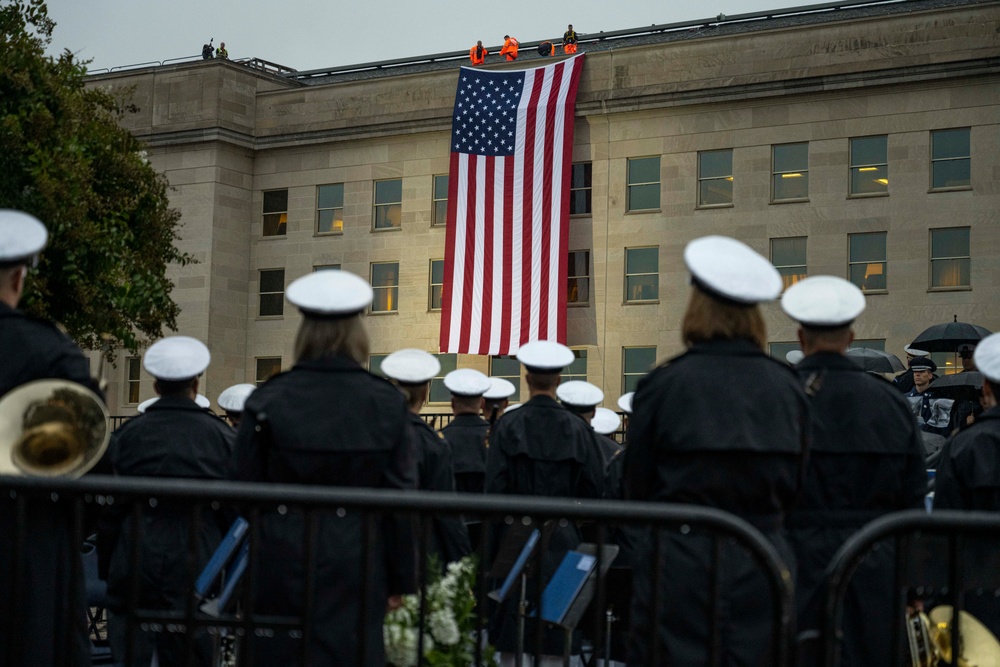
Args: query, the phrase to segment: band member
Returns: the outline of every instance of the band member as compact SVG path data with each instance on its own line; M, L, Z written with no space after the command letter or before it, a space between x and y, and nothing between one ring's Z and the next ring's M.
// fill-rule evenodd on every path
M482 493L485 475L486 455L486 438L491 424L479 416L484 394L490 387L490 379L481 373L472 369L458 369L447 374L444 379L445 386L451 394L451 402L454 418L441 432L451 445L454 456L455 484L457 490L464 493Z
M597 386L585 381L568 381L559 385L557 389L557 397L562 405L568 410L581 417L588 425L592 425L598 406L604 399L604 392ZM595 439L599 444L602 461L605 468L619 449L618 444L594 430L600 436Z
M244 383L231 386L224 390L219 396L217 400L219 406L225 413L226 418L234 428L238 428L247 398L256 389L256 385Z
M510 397L516 393L516 388L511 382L503 378L495 377L489 377L490 387L483 395L482 413L484 418L491 423L495 423L508 407Z

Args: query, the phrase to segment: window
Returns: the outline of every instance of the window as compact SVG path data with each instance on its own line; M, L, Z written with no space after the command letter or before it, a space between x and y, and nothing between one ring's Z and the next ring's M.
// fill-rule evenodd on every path
M794 237L790 238L771 239L771 261L777 269L783 280L785 289L806 277L806 237Z
M590 162L573 164L571 168L570 207L570 214L590 214L592 210L592 166Z
M515 356L510 355L490 356L490 376L506 379L511 382L515 388L515 392L509 399L511 403L520 401L520 379L521 365Z
M286 234L288 201L288 189L268 191L263 192L263 236L282 236Z
M931 189L969 188L971 184L970 128L960 128L931 132Z
M139 357L128 357L126 363L126 403L131 404L138 404L140 395L140 375L141 361Z
M260 317L271 316L283 316L284 290L284 280L285 272L283 268L273 270L262 270L258 273L260 277L259 286L259 313Z
M627 190L628 192L627 211L657 210L660 206L660 157L652 157L629 159L627 164L628 178Z
M431 380L428 403L450 403L451 397L450 392L445 385L443 379L446 374L456 369L457 365L457 354L451 353L434 354L440 363L441 367L440 373Z
M887 135L856 138L850 139L850 195L861 195L888 194Z
M341 264L326 264L324 265L317 265L313 267L313 272L328 270L341 270Z
M375 181L374 224L373 228L377 230L384 229L400 229L401 223L402 179L392 179L394 180Z
M654 301L658 299L658 246L641 248L626 248L625 265L625 302L633 302Z
M772 146L772 201L798 201L807 199L809 192L808 185L809 181L808 164L808 142L777 145Z
M442 306L444 271L444 260L430 260L429 283L429 310L435 311L441 310Z
M931 266L931 288L942 288L965 287L970 286L970 228L965 226L960 228L932 229L930 242L931 250L930 262Z
M385 377L384 373L381 370L381 364L388 354L369 354L369 372L380 377Z
M650 347L623 347L623 361L622 394L635 390L640 379L652 369L655 364L656 346Z
M587 350L572 350L575 358L571 364L562 371L560 382L561 383L573 380L587 381Z
M937 366L936 376L952 375L963 371L963 366L960 358L957 352L932 352L929 356Z
M730 205L733 203L733 186L732 149L698 152L698 206L704 207Z
M773 342L769 344L769 354L774 358L784 363L788 362L786 355L792 351L802 351L798 342Z
M321 185L317 187L317 233L343 233L344 183L339 184Z
M433 177L432 216L432 226L446 225L447 219L447 206L449 182L449 175L438 175Z
M385 263L371 263L371 283L374 292L374 296L370 312L396 312L398 308L398 263L393 262Z
M856 339L850 343L849 348L865 348L885 352L885 339Z
M567 304L589 305L589 250L570 251L568 259Z
M864 291L887 289L886 240L886 232L849 234L849 280Z
M273 376L281 371L281 357L274 358L256 358L256 385L259 386L265 382Z

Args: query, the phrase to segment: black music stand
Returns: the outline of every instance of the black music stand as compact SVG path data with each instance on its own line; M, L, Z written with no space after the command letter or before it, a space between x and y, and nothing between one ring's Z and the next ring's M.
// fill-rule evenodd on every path
M489 598L499 603L509 598L512 591L517 590L518 602L515 667L523 667L524 630L527 605L527 578L532 572L531 556L537 548L541 538L541 533L539 529L517 523L507 529L501 542L498 553L491 566L488 576L502 580L500 587L488 593Z

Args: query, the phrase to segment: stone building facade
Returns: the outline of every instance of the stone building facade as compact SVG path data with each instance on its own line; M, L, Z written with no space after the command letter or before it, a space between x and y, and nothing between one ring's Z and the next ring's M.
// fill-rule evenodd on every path
M868 294L868 309L856 324L857 338L896 353L928 325L956 319L1000 328L1000 1L916 0L902 3L714 26L694 31L581 43L586 56L577 105L570 266L568 344L580 353L571 373L603 387L608 407L650 364L683 350L678 331L689 288L681 252L688 241L708 233L735 236L771 258L790 282L806 274L831 274L854 279ZM178 331L207 341L214 357L202 387L212 400L229 384L257 380L292 362L293 339L300 317L281 297L292 279L331 265L375 280L378 310L367 317L374 355L413 346L437 353L440 314L433 306L445 239L440 191L449 163L449 129L459 62L323 76L282 76L226 61L202 61L92 76L92 85L129 87L139 111L124 122L149 145L149 159L170 181L172 204L182 212L181 247L199 262L171 270L181 311ZM111 411L126 414L153 390L137 361L122 356L108 387ZM795 339L795 328L775 303L764 307L774 354L781 356ZM499 375L518 373L510 361L463 355L442 358L445 368L468 366ZM540 64L529 55L518 68Z

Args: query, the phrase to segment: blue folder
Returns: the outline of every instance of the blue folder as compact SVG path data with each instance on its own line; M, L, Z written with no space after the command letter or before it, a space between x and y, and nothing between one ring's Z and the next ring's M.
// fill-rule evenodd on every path
M543 620L558 625L562 624L570 608L584 586L595 570L597 560L595 556L571 550L565 556L543 592L541 604Z
M245 519L238 517L234 522L198 578L195 584L195 592L197 599L202 600L209 594L211 588L246 538L249 524Z

